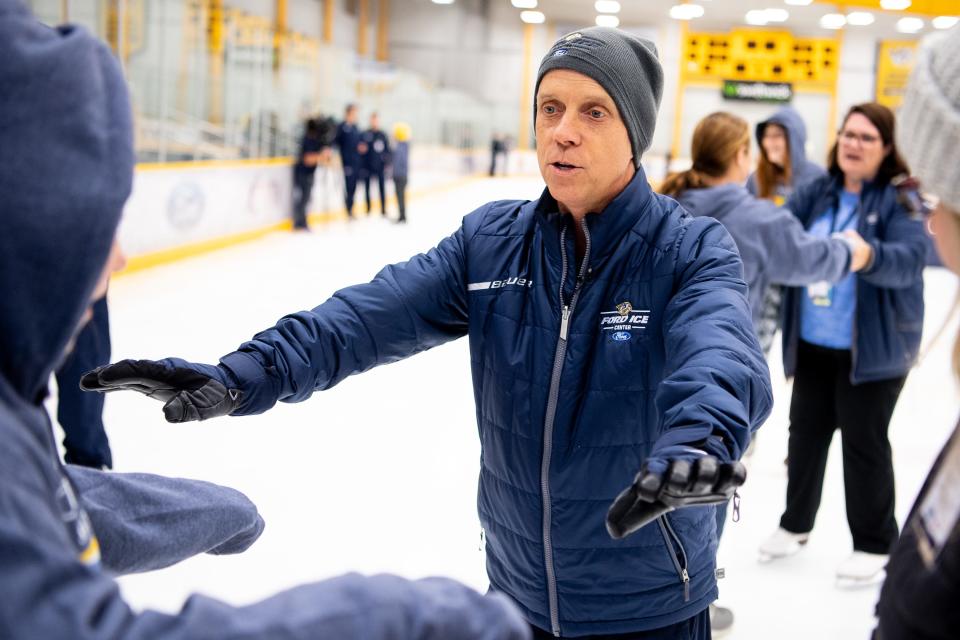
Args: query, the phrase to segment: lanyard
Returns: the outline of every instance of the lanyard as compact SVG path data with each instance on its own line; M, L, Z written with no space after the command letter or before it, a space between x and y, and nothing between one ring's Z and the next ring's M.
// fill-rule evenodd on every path
M851 212L839 227L842 231L851 221L855 219L858 214L859 202L851 208ZM831 217L830 236L837 231L837 221L841 208L839 200L838 204Z

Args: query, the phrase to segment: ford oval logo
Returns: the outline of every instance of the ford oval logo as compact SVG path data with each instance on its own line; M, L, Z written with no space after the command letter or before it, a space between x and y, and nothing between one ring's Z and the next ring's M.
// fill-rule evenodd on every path
M631 339L631 333L626 331L620 331L613 333L612 338L615 341L627 341Z

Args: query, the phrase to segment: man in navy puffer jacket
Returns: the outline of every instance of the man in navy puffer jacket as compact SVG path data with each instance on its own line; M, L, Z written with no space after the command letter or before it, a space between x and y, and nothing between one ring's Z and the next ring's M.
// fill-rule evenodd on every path
M605 516L612 501L641 468L662 472L678 462L712 456L724 464L738 459L772 405L769 375L754 333L740 259L730 235L712 218L691 218L673 200L653 194L638 161L650 144L662 86L662 71L652 44L616 30L591 28L562 37L543 60L537 82L535 119L539 164L548 187L537 201L495 201L466 216L461 227L432 250L382 270L371 282L343 289L314 310L289 315L212 366L178 360L125 361L87 374L84 385L97 390L132 388L163 400L166 419L176 422L264 412L278 401L299 402L351 375L468 335L482 452L478 507L487 538L487 566L492 589L511 596L538 636L604 636L658 638L709 638L708 604L716 598L714 508L679 508L627 538L614 541L605 530Z

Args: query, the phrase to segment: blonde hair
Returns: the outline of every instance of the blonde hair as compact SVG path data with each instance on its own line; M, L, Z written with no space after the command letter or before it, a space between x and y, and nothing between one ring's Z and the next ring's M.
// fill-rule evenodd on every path
M661 193L676 198L682 191L706 187L705 178L719 178L725 174L741 149L750 145L750 134L747 122L738 116L725 112L716 112L707 116L698 123L694 131L691 144L692 167L686 171L668 175L661 186Z

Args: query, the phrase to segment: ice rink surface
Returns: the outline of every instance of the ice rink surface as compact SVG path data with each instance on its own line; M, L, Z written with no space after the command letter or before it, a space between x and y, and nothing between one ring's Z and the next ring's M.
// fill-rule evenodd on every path
M158 403L133 393L110 395L105 418L118 471L143 471L209 480L238 488L255 500L268 524L264 535L247 553L232 557L198 557L166 570L121 579L122 590L136 607L175 611L189 594L198 592L235 604L248 603L289 587L351 571L396 573L410 577L441 575L455 577L483 591L487 585L475 506L479 451L466 340L459 340L402 362L368 372L298 405L282 405L262 416L180 425L165 424ZM493 198L536 198L543 186L534 178L471 179L411 200L407 227L376 218L328 224L308 234L277 233L262 240L116 279L110 292L114 359L176 356L210 363L286 313L316 306L338 288L370 279L380 267L427 249L458 227L461 216ZM806 549L793 558L764 566L757 562L756 546L776 527L784 503L787 418L790 393L777 353L771 365L776 399L774 414L760 431L742 501L740 523L728 523L720 552L720 565L726 568L719 602L734 609L737 621L729 639L867 639L878 588L847 592L834 586L834 568L852 549L844 511L839 435L834 440L818 522ZM898 493L897 517L901 524L928 469L957 420L958 396L948 368L953 326L908 379L891 427ZM956 279L944 270L927 270L926 343L943 321L955 295Z

